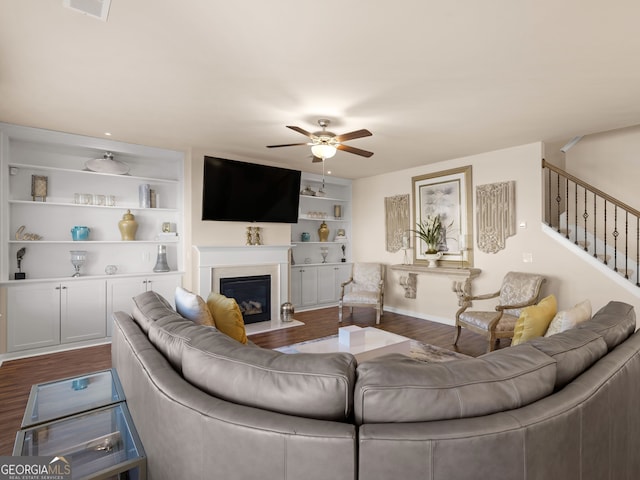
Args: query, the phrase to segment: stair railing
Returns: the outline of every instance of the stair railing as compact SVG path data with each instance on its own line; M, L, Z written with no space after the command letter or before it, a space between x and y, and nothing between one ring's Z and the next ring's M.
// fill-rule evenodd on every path
M545 223L569 240L578 245L617 272L640 287L640 211L632 207L561 169L547 162L543 158L542 162L545 196L545 206L544 219Z

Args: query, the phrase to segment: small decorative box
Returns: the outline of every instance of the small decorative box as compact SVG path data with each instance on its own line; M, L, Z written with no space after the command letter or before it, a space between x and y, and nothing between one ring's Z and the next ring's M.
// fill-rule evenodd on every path
M365 342L365 330L357 326L348 326L346 327L339 328L339 343L345 345L350 346L363 345Z

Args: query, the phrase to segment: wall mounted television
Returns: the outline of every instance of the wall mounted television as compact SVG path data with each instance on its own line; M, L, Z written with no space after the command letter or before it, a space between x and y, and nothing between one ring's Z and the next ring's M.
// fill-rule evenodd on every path
M296 223L298 218L299 199L301 175L300 171L221 158L204 156L202 220L283 223Z

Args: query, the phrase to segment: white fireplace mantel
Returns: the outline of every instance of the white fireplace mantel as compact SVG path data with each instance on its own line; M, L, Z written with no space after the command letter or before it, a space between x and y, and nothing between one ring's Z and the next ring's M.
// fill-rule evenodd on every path
M289 279L290 251L293 245L257 245L255 246L194 246L194 257L198 270L198 283L195 288L199 295L206 299L211 292L219 292L219 278L234 275L241 276L263 274L268 274L272 276L272 294L271 321L262 323L271 323L271 328L265 327L265 330L285 327L280 324L279 313L279 308L282 303L289 301L290 295ZM247 328L252 326L258 324L249 324Z

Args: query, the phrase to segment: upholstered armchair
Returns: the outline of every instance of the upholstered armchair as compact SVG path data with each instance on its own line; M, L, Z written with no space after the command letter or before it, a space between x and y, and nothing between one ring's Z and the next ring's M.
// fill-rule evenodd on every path
M339 303L339 322L342 322L343 314L343 307L350 307L350 314L353 314L353 307L371 307L376 309L376 324L380 324L380 318L383 314L384 280L384 265L376 263L354 263L352 267L352 274L349 280L341 284L341 291Z
M474 296L466 294L462 299L462 307L456 312L456 330L453 344L456 345L463 327L487 337L489 343L487 351L493 351L500 338L513 338L516 323L523 308L537 303L542 283L546 280L541 275L517 272L508 272L503 279L501 289L494 293ZM498 304L493 311L467 311L472 301L492 299L499 298Z

